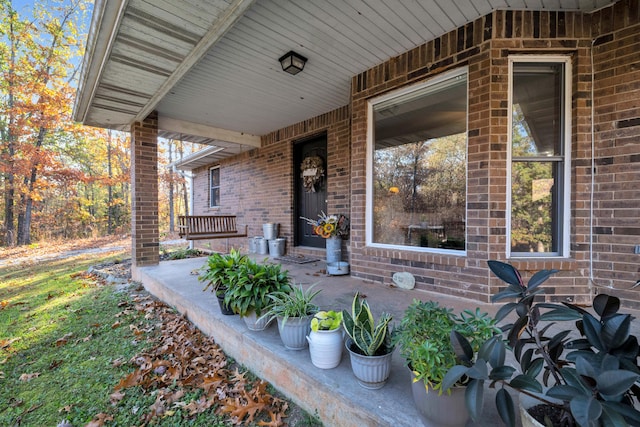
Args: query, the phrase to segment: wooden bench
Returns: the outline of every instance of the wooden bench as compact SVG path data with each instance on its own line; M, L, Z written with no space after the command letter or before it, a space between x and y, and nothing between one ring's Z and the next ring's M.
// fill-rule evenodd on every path
M236 215L207 215L205 216L179 216L178 221L178 226L179 236L187 240L198 240L227 238L242 237L246 237L248 232L247 225L244 226L244 230L239 230L236 223Z

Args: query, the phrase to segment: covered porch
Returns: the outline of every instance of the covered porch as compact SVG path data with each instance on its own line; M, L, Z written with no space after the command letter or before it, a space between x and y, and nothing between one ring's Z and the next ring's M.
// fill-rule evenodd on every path
M353 427L412 426L420 425L420 418L411 394L410 374L397 348L394 353L392 371L388 383L380 390L368 390L359 386L352 372L347 351L343 351L341 363L336 369L323 370L312 365L308 348L300 351L287 350L282 344L275 324L260 332L249 331L239 315L228 316L221 313L214 294L202 291L203 285L194 273L205 263L205 258L193 258L177 261L164 261L155 266L139 267L139 278L148 291L183 314L205 333L213 337L226 353L267 381L312 415L317 413L325 426ZM288 270L294 282L306 286L316 283L322 290L315 300L322 309L349 309L356 290L365 295L376 317L383 311L391 313L395 322L399 322L406 308L414 298L436 300L441 305L459 311L477 307L492 314L500 307L464 299L417 291L383 286L350 276L326 276L324 260L303 264L285 263L282 268ZM476 424L469 422L468 426L495 426L501 423L495 408L492 390L486 389L485 409L482 421ZM264 261L263 255L250 255L257 261Z
M199 198L192 215L237 215L239 223L249 224L249 235L257 235L263 222L279 222L290 254L319 254L324 246L303 243L300 220L323 211L350 216L351 228L343 249L353 276L387 286L396 271L412 272L419 290L487 302L500 285L485 268L488 258L511 261L527 275L545 267L561 270L547 299L586 304L602 289L618 295L627 307L640 307L640 297L634 285L638 279L638 195L634 186L639 168L637 60L640 15L638 0L447 1L413 2L311 2L235 0L203 3L194 1L96 0L74 115L83 124L132 132L132 227L134 271L159 262L158 137L177 138L211 146L193 159ZM417 204L418 185L396 186L391 175L377 174L382 192L374 191L374 153L382 152L385 143L401 147L442 136L460 136L459 191L449 196L436 178ZM563 130L556 129L558 152L548 165L547 134L532 126L541 141L531 167L544 163L545 171L536 180L516 182L509 171L528 157L514 158L513 113L515 97L534 107L526 114L532 123L563 123ZM558 120L542 120L535 99L510 90L515 77L529 72L528 61L548 63L558 76L557 99L542 95L557 106ZM305 198L314 192L301 187L301 163L315 156L323 159L322 195L308 203ZM518 184L522 184L524 201L544 200L539 210L522 209L521 217L512 216ZM306 61L293 76L279 61L290 51ZM455 209L428 210L442 195ZM426 178L436 168L417 163ZM423 218L412 218L415 206L423 206ZM534 224L541 225L539 236L529 239ZM392 118L386 139L384 114ZM375 216L378 208L388 206L388 215ZM220 186L210 185L216 169ZM536 218L526 216L529 211L546 213ZM375 234L388 223L388 234ZM405 196L391 203L391 194Z

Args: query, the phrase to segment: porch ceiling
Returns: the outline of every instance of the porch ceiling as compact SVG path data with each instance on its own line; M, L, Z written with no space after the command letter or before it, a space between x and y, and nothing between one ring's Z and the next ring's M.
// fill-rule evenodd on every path
M231 155L238 145L254 147L259 145L259 136L345 105L349 102L351 77L374 66L497 9L562 10L579 10L587 12L612 4L611 0L430 0L417 1L309 0L298 1L272 0L96 0L73 118L87 125L128 131L132 121L144 119L153 110L158 110L161 135L218 146ZM309 58L304 71L294 77L281 70L278 58L291 49Z

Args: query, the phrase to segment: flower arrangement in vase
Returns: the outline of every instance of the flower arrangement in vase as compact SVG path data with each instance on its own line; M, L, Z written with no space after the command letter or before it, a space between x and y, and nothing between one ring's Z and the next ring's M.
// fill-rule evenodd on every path
M308 224L312 226L313 233L325 239L336 237L344 238L348 236L349 232L349 218L342 214L333 215L329 215L323 212L321 212L318 216L317 220L302 217Z

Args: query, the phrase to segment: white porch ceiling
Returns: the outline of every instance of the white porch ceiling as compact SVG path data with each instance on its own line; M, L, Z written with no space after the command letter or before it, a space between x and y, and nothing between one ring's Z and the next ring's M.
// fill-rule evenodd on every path
M153 110L158 111L162 135L224 147L232 154L234 143L254 147L261 135L345 105L349 102L350 82L352 77L374 66L497 9L560 10L564 11L579 10L587 12L612 4L612 0L416 0L410 1L354 0L96 0L86 55L74 113L75 119L87 125L126 130L134 120L141 120ZM295 76L283 72L277 59L291 49L309 58L304 71Z

